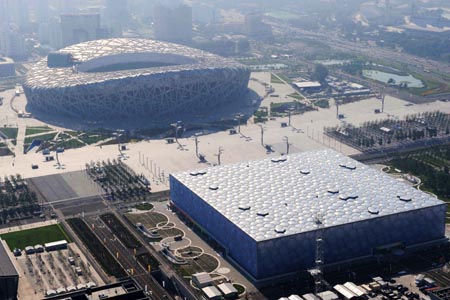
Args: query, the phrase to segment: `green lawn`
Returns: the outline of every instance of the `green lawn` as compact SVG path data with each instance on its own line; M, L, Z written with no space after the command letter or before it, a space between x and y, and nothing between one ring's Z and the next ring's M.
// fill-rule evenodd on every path
M294 93L290 94L287 96L295 99L300 100L304 99L305 98L301 95L297 93Z
M292 81L289 77L283 74L276 74L279 78L283 80L287 83L291 83Z
M56 149L58 147L62 147L65 149L75 149L80 148L85 146L85 144L84 144L79 141L75 139L69 139L71 140L66 140L62 142L57 143L54 148Z
M4 128L0 128L0 132L1 132L9 138L12 139L16 139L17 137L18 132L18 128L8 127L2 127Z
M272 73L271 74L271 83L275 83L282 84L284 83L279 77Z
M42 227L31 229L8 233L0 235L1 238L6 241L10 249L18 248L23 249L27 246L33 246L37 244L45 245L45 243L57 241L62 240L66 240L71 243L71 240L67 234L60 225L51 225L49 226Z
M135 206L135 207L137 210L146 211L151 210L153 207L153 205L147 202L142 202L144 203L140 203Z
M31 144L33 140L49 141L53 140L55 137L57 133L48 133L50 134L45 134L32 137L29 137L25 138L24 143L27 144Z
M80 140L89 145L93 144L106 139L108 138L108 136L93 134L83 134L85 135L80 135L79 138Z
M65 131L65 133L71 136L75 137L79 135L79 132L75 131Z
M328 108L330 107L329 102L327 99L320 99L322 100L318 100L314 101L313 105L321 108Z
M43 133L55 130L47 126L46 126L28 127L27 125L25 135L27 136L36 134Z

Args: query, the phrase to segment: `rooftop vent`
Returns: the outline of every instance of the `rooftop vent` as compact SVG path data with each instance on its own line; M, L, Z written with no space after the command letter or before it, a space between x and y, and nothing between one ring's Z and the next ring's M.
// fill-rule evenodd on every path
M339 164L340 167L350 170L355 170L356 168L356 166L350 163L345 163L347 164Z
M331 194L337 194L339 193L339 189L335 188L328 188L327 192Z
M288 159L285 157L279 157L277 158L272 158L271 161L275 163L284 162Z
M299 171L301 172L300 173L304 175L306 175L310 174L310 170L304 169Z
M251 210L249 209L252 208L248 205L244 204L241 205L240 204L238 208L243 211Z
M412 201L412 197L411 197L407 195L397 195L397 198L402 201L407 202L408 202Z
M358 197L358 195L346 194L342 194L344 195L340 195L339 198L340 199L346 201L350 199L357 199Z
M267 216L268 214L269 216L269 213L265 211L261 211L263 212L257 212L257 215L263 217Z
M208 172L204 171L193 171L191 172L190 173L191 177L192 176L204 175Z
M276 226L274 230L276 233L284 234L286 231L286 229L284 227L280 226Z
M373 207L369 207L368 210L369 213L374 215L378 215L379 214L379 210L377 208Z
M219 189L219 187L214 185L212 186L210 186L209 189L214 191Z

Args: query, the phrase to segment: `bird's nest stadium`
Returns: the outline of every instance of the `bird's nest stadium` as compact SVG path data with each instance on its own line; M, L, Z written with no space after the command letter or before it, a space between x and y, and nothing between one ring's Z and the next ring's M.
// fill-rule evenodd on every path
M129 119L140 117L150 120L167 120L172 116L187 114L193 115L206 112L218 106L237 99L247 92L250 71L239 63L204 51L174 44L144 39L132 39L122 38L91 41L71 46L50 54L44 59L35 64L29 71L24 86L24 91L27 97L29 107L42 112L92 120L102 120L114 118Z

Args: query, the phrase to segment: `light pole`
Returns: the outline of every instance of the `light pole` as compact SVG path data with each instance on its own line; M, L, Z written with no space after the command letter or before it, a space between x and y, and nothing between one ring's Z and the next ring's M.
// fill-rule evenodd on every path
M216 155L218 158L218 164L220 167L221 163L221 155L223 152L224 151L222 147L219 147L218 152L218 154Z
M181 126L182 121L177 121L176 123L172 123L171 126L174 127L175 131L175 140L178 145L181 146L181 145L178 140L178 134L179 130L182 130L183 128L183 126Z
M197 159L199 157L198 146L199 142L198 137L203 133L198 132L200 133L195 133L195 138L194 136L195 140L196 154Z
M284 141L286 141L286 155L290 154L289 153L290 147L289 139L286 135L284 138Z
M259 124L261 135L261 144L264 148L264 127L260 124Z
M291 124L291 118L292 112L293 112L295 108L292 106L285 112L288 112L288 119L289 117L288 121L288 125L290 128Z
M336 106L336 116L339 120L339 100L337 99L335 100Z
M120 136L123 134L124 130L120 129L119 129L113 134L116 136L118 147L119 153L120 155L118 156L122 157L124 156L122 152L120 141Z
M238 122L238 133L242 132L240 131L241 123L241 119L245 116L241 113L237 113L235 116L235 120L239 121Z

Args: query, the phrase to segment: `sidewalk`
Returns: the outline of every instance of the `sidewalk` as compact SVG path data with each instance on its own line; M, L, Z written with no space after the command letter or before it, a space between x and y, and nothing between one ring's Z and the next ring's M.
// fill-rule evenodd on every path
M30 224L26 224L18 226L0 229L0 234L4 234L6 233L24 230L52 225L60 223L56 220L48 220L46 221L38 222Z

